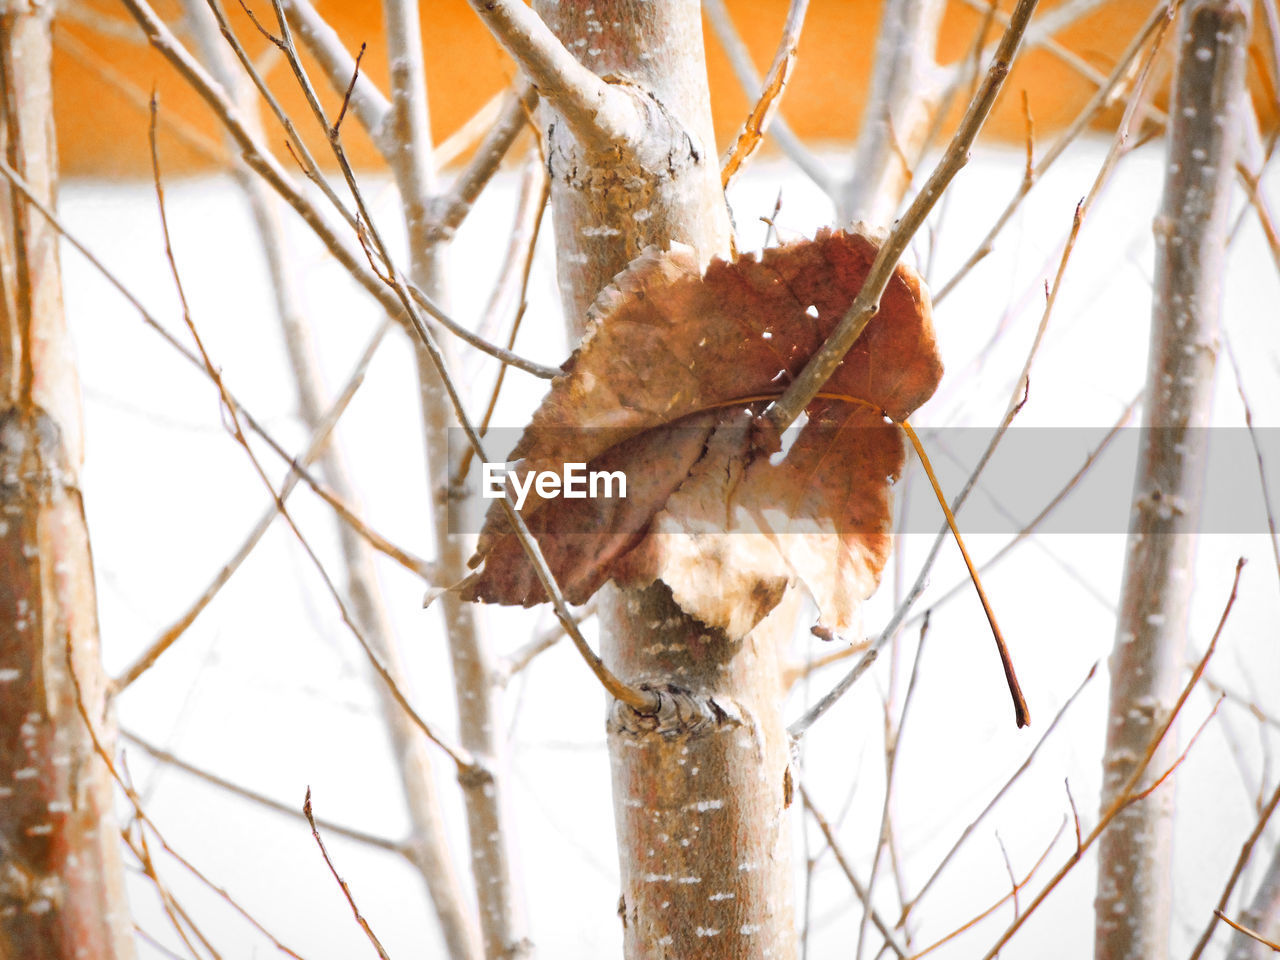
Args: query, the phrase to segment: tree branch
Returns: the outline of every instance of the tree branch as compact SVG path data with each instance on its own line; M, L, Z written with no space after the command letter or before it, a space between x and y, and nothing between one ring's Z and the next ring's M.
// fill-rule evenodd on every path
M883 5L872 78L850 175L839 190L839 220L844 223L866 221L880 228L890 224L914 175L909 158L916 154L931 125L940 90L934 59L944 4L941 0L890 0Z
M1198 960L1207 946L1219 919L1227 907L1235 887L1249 861L1255 846L1261 838L1270 819L1280 802L1280 785L1278 785L1259 814L1254 828L1244 842L1217 904L1212 917L1187 960ZM1249 907L1240 919L1241 923L1256 927L1264 927L1280 910L1280 848L1277 848ZM1253 944L1246 940L1242 943L1239 937L1233 939L1228 955L1229 960L1245 960L1253 951Z
M478 148L470 163L457 177L447 193L437 195L431 201L429 214L430 225L423 235L428 244L448 241L470 212L475 201L498 168L511 146L529 121L538 99L536 91L528 84L521 84L520 89L509 95L501 113Z
M749 99L759 100L766 88L753 63L750 52L738 33L723 0L703 0L703 10L729 62L739 84ZM778 110L765 130L786 156L825 193L832 194L832 178L815 155L809 151Z
M1117 816L1131 807L1137 786L1143 778L1190 695L1200 680L1209 661L1213 655L1238 596L1238 588L1245 561L1242 557L1236 564L1231 590L1208 647L1169 712L1142 748L1131 772L1101 813L1097 824L1077 846L1072 855L1045 885L1024 911L1000 936L981 960L996 960L1001 950L1043 903L1062 880L1082 859L1084 854L1108 829Z
M221 87L183 46L145 0L121 0L144 31L153 47L169 62L212 109L235 142L251 169L262 177L298 214L340 264L389 314L414 327L404 305L365 262L346 245L280 164L249 130L241 113ZM560 371L518 357L480 339L450 317L427 298L423 297L420 305L438 322L452 333L505 362L545 379L553 378Z
M878 308L880 299L903 252L946 187L968 160L970 148L991 109L1007 75L1038 0L1020 0L982 85L972 101L958 130L940 163L881 247L858 296L830 336L780 398L768 408L758 421L773 435L765 441L770 448L814 398L842 361Z
M339 92L344 91L356 72L354 59L348 52L340 37L316 10L309 0L284 0L283 4L291 26L311 54L332 87ZM350 92L350 108L384 157L390 152L391 145L388 130L392 109L390 101L365 74L361 74Z
M536 13L519 0L469 0L470 4L496 39L521 67L539 95L555 107L576 137L586 145L599 149L619 148L642 141L646 135L646 121L636 101L621 85L606 82L577 61Z
M788 12L773 60L742 128L721 164L721 184L726 188L756 151L775 119L784 90L792 70L809 0L791 0ZM719 11L725 23L729 24L727 11L719 2Z
M162 765L177 769L222 791L273 811L300 820L304 819L296 806L278 801L187 762L173 754L128 731L121 731L121 737L141 749ZM318 824L330 832L359 843L409 858L409 850L405 843L321 819Z

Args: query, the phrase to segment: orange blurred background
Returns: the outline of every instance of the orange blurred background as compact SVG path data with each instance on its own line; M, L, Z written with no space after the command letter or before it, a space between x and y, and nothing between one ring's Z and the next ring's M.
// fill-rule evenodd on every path
M67 176L136 177L149 174L145 103L154 85L160 96L165 164L167 171L206 169L224 152L211 113L146 42L123 8L109 0L63 2L55 32L56 117L63 172ZM881 4L870 0L811 0L795 72L780 108L796 132L808 142L848 142L856 131L863 107ZM433 132L438 141L457 130L514 77L514 66L487 33L465 0L430 0L424 6L424 42ZM1026 90L1038 135L1064 126L1094 91L1090 82L1052 53L1033 49L1018 63L984 135L1021 143L1026 138L1020 91ZM1099 71L1107 72L1152 8L1152 0L1112 0L1055 38ZM362 41L369 45L362 69L384 86L387 72L380 3L317 0L317 7L355 52ZM233 1L227 3L234 26L284 105L305 129L313 126L282 56L263 39ZM728 0L729 9L761 72L769 65L787 7L786 0ZM712 31L707 27L708 67L720 148L735 134L749 106ZM946 65L970 51L986 5L980 0L950 0L945 16L937 59ZM1260 48L1251 50L1250 78L1265 128L1276 123L1273 64ZM368 141L352 122L344 130L349 155L363 168L381 166ZM154 7L189 45L176 0L159 0ZM251 0L263 23L275 23L268 2ZM325 156L322 133L313 129L317 157ZM282 145L282 134L267 126L274 146ZM317 72L313 76L322 93L330 93ZM328 106L336 110L337 98L329 95Z

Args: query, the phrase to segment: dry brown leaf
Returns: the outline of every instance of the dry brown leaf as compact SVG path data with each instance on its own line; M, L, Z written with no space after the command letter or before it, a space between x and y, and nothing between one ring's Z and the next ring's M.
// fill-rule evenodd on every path
M876 242L859 233L822 232L817 238L766 250L759 260L715 261L701 277L691 250L645 251L596 301L587 335L535 415L510 458L524 470L560 470L565 462L585 462L590 470L623 470L629 479L627 500L530 500L522 510L568 600L581 604L610 577L628 585L664 580L687 613L740 638L776 605L788 584L799 581L814 599L824 626L840 632L856 626L858 605L874 591L890 548L891 486L903 466L903 442L892 420L903 420L932 394L941 376L927 294L914 271L900 265L883 297L880 311L807 412L808 421L781 454L769 457L752 446L750 420L797 375L851 304L876 254ZM545 597L501 511L494 508L487 519L473 563L485 568L467 587L467 599L530 605Z

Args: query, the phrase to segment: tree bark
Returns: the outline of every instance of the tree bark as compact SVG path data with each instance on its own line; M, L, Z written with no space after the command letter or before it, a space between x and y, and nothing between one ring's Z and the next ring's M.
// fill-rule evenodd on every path
M785 789L788 755L781 713L776 644L789 636L793 620L779 611L739 643L683 614L664 584L643 589L604 590L601 607L604 659L624 681L675 691L672 715L645 716L614 702L607 717L622 888L619 911L624 927L624 953L631 960L685 955L740 960L795 957L796 944ZM546 128L561 291L570 326L581 335L588 307L602 288L647 245L689 244L704 263L729 251L729 229L712 132L699 5L689 0L660 0L645 4L604 0L590 4L537 2L535 7L564 45L597 74L628 89L647 118L645 138L625 146L585 144L570 132L570 124L548 108Z
M114 960L133 957L132 926L125 892L110 773L95 749L77 705L78 696L108 749L113 741L107 716L107 683L100 665L94 579L78 476L83 454L79 386L65 327L56 232L14 189L5 186L0 211L0 537L0 957L40 960L89 956ZM0 11L0 136L8 162L51 204L57 179L50 78L52 4L16 1Z
M1101 808L1108 808L1169 712L1181 688L1188 613L1205 466L1218 336L1220 286L1226 243L1226 218L1239 131L1238 115L1248 25L1246 8L1229 0L1192 3L1184 13L1169 128L1168 167L1162 209L1155 222L1156 271L1144 420L1144 448L1135 483L1127 559L1115 644L1110 661L1111 689ZM1167 957L1170 918L1173 791L1166 787L1125 809L1101 839L1095 917L1095 955L1100 960ZM1158 777L1177 757L1176 737L1168 737L1149 767Z

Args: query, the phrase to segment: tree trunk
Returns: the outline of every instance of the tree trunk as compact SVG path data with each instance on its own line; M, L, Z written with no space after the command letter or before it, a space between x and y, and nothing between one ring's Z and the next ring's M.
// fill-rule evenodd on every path
M1126 566L1115 644L1110 662L1111 689L1101 808L1108 809L1170 710L1182 686L1184 655L1217 350L1220 286L1226 241L1226 215L1234 171L1247 25L1247 10L1228 0L1192 3L1185 12L1169 124L1169 162L1162 209L1155 223L1157 258L1144 422L1144 449L1136 480ZM1170 917L1173 791L1166 787L1124 809L1101 839L1095 922L1095 954L1098 960L1159 960L1167 955ZM1150 765L1151 777L1159 776L1177 757L1176 738L1168 736Z
M117 960L133 956L131 918L126 900L110 773L96 752L77 705L78 695L107 750L113 744L106 715L107 685L99 659L94 579L78 478L82 455L82 428L78 382L65 329L56 233L12 188L5 187L0 219L0 525L0 957L30 959L89 957ZM52 4L16 1L0 11L1 135L7 161L51 204L57 183L50 78Z
M790 845L784 797L788 755L781 715L776 643L790 635L791 618L777 613L739 643L687 616L676 606L667 587L659 582L644 590L606 590L602 596L603 654L611 669L628 683L678 687L679 714L645 717L616 702L611 706L608 724L622 888L619 911L624 927L625 955L631 960L695 954L701 958L790 958L795 956ZM695 247L703 263L729 251L729 223L719 179L709 106L699 5L691 0L659 0L644 4L604 0L589 4L540 1L534 6L567 48L598 75L638 88L636 99L649 114L648 135L636 150L593 148L578 141L550 109L547 142L562 298L571 326L579 335L594 296L646 246L681 242Z

